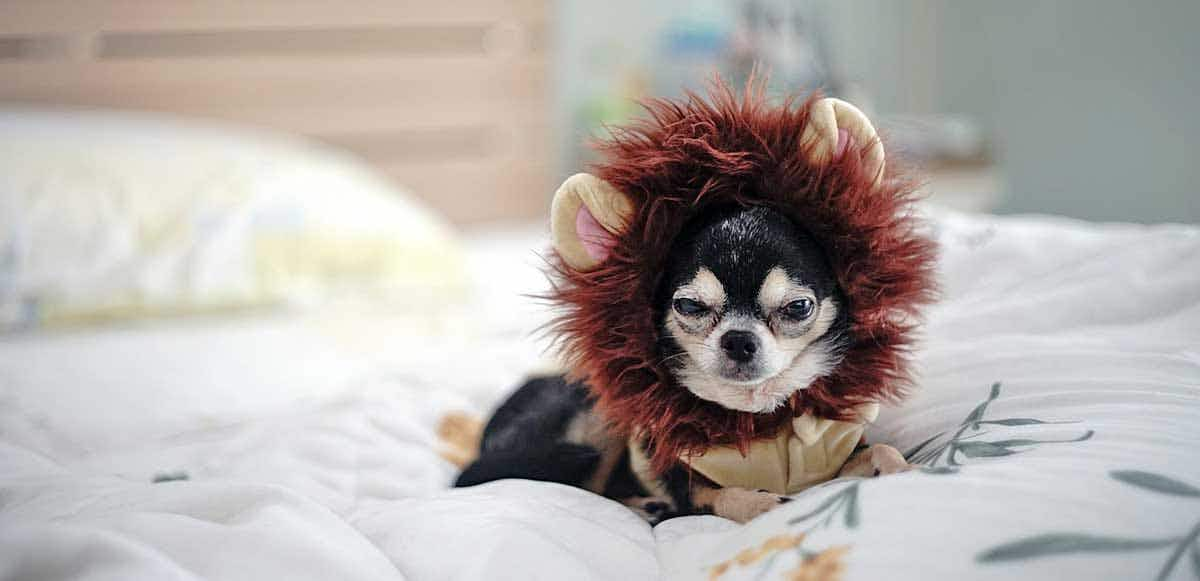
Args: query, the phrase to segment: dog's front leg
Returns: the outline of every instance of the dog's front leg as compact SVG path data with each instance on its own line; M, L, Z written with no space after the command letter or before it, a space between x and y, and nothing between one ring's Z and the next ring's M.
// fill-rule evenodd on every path
M741 523L745 523L791 499L771 492L734 487L722 488L696 482L691 489L692 504L699 509Z
M896 448L885 444L873 444L854 453L846 462L838 473L839 477L851 476L856 477L870 477L907 471L913 468Z

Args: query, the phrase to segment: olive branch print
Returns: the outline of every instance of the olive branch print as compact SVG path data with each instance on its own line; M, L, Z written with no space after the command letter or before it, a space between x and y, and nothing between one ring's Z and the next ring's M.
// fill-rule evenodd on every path
M976 560L982 564L1081 553L1101 553L1152 550L1173 547L1156 577L1156 581L1164 581L1170 577L1186 553L1194 576L1200 580L1200 525L1199 521L1187 531L1177 536L1162 538L1136 538L1101 536L1084 533L1049 533L1023 538L996 546L977 555ZM1160 474L1135 470L1116 470L1108 473L1110 477L1125 484L1156 493L1191 499L1200 499L1200 488Z
M861 520L859 505L859 486L862 479L855 479L839 491L826 499L812 511L788 520L788 525L796 525L809 521L813 521L811 525L802 531L807 534L819 527L824 528L828 527L836 516L841 515L844 526L851 529L856 528Z
M1035 425L1072 424L1076 421L1049 421L1023 417L988 419L986 415L990 404L999 398L1001 391L1001 382L994 382L988 397L974 408L959 425L951 436L938 444L934 444L945 437L949 431L939 432L906 452L903 456L912 464L925 464L924 472L934 474L944 474L956 472L964 459L1009 456L1043 444L1071 443L1089 440L1094 434L1094 430L1087 430L1079 437L1063 440L1017 438L989 441L977 439L999 429Z
M746 549L732 559L718 564L710 570L710 580L718 579L735 565L750 566L762 560L754 579L763 579L775 565L780 556L790 549L795 551L799 558L795 568L787 572L792 578L838 579L843 566L842 557L850 550L848 545L834 546L819 550L811 549L803 545L813 530L827 528L839 515L844 526L850 529L857 528L861 520L859 505L859 490L860 478L853 478L841 489L824 500L814 510L788 520L788 525L799 525L808 521L810 525L798 532L768 539L761 547Z

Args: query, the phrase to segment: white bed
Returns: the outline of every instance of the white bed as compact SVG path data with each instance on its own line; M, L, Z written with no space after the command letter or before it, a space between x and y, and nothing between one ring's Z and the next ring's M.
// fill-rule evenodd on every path
M652 528L617 503L560 485L513 480L451 491L455 468L439 455L438 423L451 411L485 415L524 374L540 365L546 341L532 333L550 314L522 294L545 288L536 251L546 246L540 225L475 233L462 242L466 278L439 302L335 300L321 306L27 329L0 335L0 579L682 579L833 578L838 571L849 579L1191 579L1200 575L1200 229L1182 226L1095 225L1053 218L972 216L931 211L932 225L941 244L943 300L931 310L919 350L919 387L901 408L886 410L868 436L910 450L941 433L913 455L929 468L887 478L833 482L797 495L795 501L743 527L711 516L674 519Z

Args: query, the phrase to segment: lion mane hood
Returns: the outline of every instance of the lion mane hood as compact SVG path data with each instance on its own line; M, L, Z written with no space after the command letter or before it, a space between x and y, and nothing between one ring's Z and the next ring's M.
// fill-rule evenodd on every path
M774 436L800 414L846 420L854 406L867 401L894 402L910 387L908 353L922 306L932 300L935 247L911 212L914 185L891 163L883 164L883 147L866 118L847 103L814 95L802 101L767 102L762 83L749 83L740 95L717 81L705 97L690 93L684 100L652 100L645 103L648 117L616 129L596 146L603 159L588 173L571 177L557 192L551 219L555 238L549 299L560 311L552 327L572 374L586 380L600 410L616 431L644 441L654 468L660 472L684 456L702 453L713 445L731 445L743 450L754 439ZM785 214L814 237L823 248L849 304L849 340L842 362L830 373L792 395L786 405L771 413L740 412L700 399L678 383L662 359L654 298L669 250L686 223L709 208L731 204L770 207Z

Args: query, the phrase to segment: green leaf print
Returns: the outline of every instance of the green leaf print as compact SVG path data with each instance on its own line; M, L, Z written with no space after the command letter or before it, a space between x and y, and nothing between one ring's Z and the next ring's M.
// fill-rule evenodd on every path
M994 547L978 555L977 560L983 563L1026 559L1054 555L1093 552L1118 552L1153 549L1168 546L1178 542L1178 538L1156 539L1138 539L1098 536L1086 534L1066 533L1048 533L1017 540Z
M1078 423L1072 420L1055 421L1024 417L987 419L987 415L990 405L1000 397L1002 389L1000 381L991 385L987 398L972 409L949 438L939 443L948 432L941 432L920 443L905 454L905 458L912 464L927 464L921 471L927 474L943 474L952 473L960 467L965 459L993 458L1013 455L1044 444L1069 443L1087 440L1094 436L1094 431L1088 430L1078 437L1063 440L1024 438L1018 438L988 441L981 438L1006 428ZM997 426L998 430L980 430L984 426Z
M1185 497L1200 498L1200 488L1195 487L1177 480L1158 474L1135 470L1118 470L1110 472L1111 477L1127 484L1161 493Z
M1079 532L1053 532L1011 541L991 548L978 554L975 559L981 563L988 563L1035 558L1077 553L1099 553L1141 551L1173 547L1154 579L1164 581L1169 578L1186 553L1193 573L1200 580L1200 521L1189 530L1179 536L1167 538L1144 538L1111 537ZM1109 472L1109 476L1118 481L1145 491L1179 497L1200 499L1200 489L1193 485L1164 475L1140 470L1114 470Z

